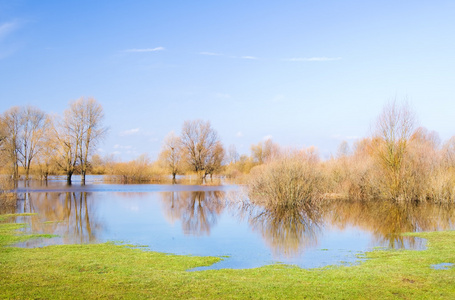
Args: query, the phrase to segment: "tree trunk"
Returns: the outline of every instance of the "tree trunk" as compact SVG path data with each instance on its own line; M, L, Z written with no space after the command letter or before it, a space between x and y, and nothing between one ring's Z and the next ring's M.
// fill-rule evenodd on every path
M86 172L84 169L81 174L81 184L84 185L85 185Z
M72 184L71 180L72 176L72 172L67 172L67 185L71 185Z

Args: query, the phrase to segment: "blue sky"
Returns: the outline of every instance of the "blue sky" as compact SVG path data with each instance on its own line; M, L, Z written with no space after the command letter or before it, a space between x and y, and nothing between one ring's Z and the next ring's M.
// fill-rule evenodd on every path
M316 145L324 158L334 153L342 140L353 141L369 134L370 127L386 102L392 99L408 99L418 116L421 125L438 132L444 141L455 134L455 1L127 1L0 1L0 112L14 105L34 105L48 112L61 114L71 101L83 96L92 96L103 105L106 117L105 123L110 129L108 137L100 147L100 154L115 153L125 161L146 152L156 159L164 136L171 131L179 132L184 120L201 119L210 120L225 145L235 144L240 153L249 153L250 145L271 136L273 140L285 146L298 147Z

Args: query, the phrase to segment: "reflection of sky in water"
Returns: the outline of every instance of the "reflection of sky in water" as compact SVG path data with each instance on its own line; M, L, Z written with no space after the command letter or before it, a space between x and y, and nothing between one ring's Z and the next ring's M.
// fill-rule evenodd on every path
M425 226L427 231L431 228L452 226L451 209L446 212L446 221L434 221L440 210L424 208L417 210L411 217L399 219L409 220L410 223L387 226L380 224L384 217L367 214L364 207L357 206L348 207L346 213L338 206L332 207L316 221L294 231L287 237L280 236L281 232L286 232L272 216L257 220L257 209L246 210L237 205L227 205L225 200L240 192L234 187L210 187L141 185L138 192L131 192L135 186L119 185L100 185L86 187L90 192L84 193L80 186L72 187L69 192L61 190L57 192L32 192L24 194L25 200L19 202L18 212L36 212L37 216L16 218L18 222L28 222L30 226L28 231L58 234L58 238L27 241L20 245L31 247L63 243L79 243L113 241L147 246L150 250L169 253L195 255L228 256L225 260L208 268L249 268L279 262L310 268L342 263L354 263L359 252L370 250L375 247L387 247L393 244L401 247L418 249L424 247L424 241L417 238L396 238L398 229L408 230ZM425 211L432 211L434 215L421 215ZM394 214L401 213L401 209L394 209ZM387 206L383 209L389 212L392 208ZM370 210L382 211L374 206ZM45 221L59 221L49 223Z

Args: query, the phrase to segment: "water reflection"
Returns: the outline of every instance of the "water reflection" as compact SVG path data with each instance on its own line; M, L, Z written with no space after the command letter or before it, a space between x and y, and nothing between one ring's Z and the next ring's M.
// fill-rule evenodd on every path
M407 232L446 230L454 227L455 213L455 206L444 204L439 205L428 203L399 203L388 201L370 201L366 202L356 201L349 202L343 201L334 201L327 204L329 213L326 216L326 223L334 225L342 229L348 226L355 226L360 228L373 234L377 244L392 248L415 248L420 246L416 244L420 240L413 237L405 237L400 234Z
M38 213L27 218L28 227L28 231L59 235L63 243L86 243L93 242L97 240L96 234L102 229L102 224L96 219L96 210L91 199L94 194L87 192L67 192L63 193L25 193L19 198L17 212L26 213ZM27 242L33 244L33 241Z
M182 225L182 229L185 234L200 236L198 235L210 235L211 228L216 225L218 216L222 213L225 207L223 199L224 201L225 192L219 191L195 191L191 192L162 192L160 193L163 212L169 222L173 224L176 220L180 220Z
M19 213L38 213L32 217L20 217L17 222L29 222L29 231L60 235L60 238L46 240L45 244L102 242L108 240L119 240L150 245L152 250L174 253L201 255L219 255L242 256L246 260L275 261L270 257L290 258L281 260L304 266L303 257L328 261L327 257L319 258L317 248L342 249L349 251L363 251L376 246L399 248L421 248L421 240L413 237L402 237L402 232L443 230L454 228L455 205L435 205L430 203L412 204L400 204L385 201L367 202L331 201L316 207L312 206L291 210L268 210L262 207L252 205L238 188L215 190L220 187L145 185L129 185L123 188L115 185L89 185L85 187L66 189L60 188L54 190L37 187L38 191L28 190L20 195L14 210ZM42 246L44 241L27 241L26 246ZM342 255L338 253L338 260L347 260Z
M303 207L299 209L281 209L273 210L252 208L252 212L249 217L248 221L254 231L259 231L261 235L273 252L274 256L280 256L291 257L299 255L303 249L316 246L318 241L318 237L321 233L321 211L317 208Z

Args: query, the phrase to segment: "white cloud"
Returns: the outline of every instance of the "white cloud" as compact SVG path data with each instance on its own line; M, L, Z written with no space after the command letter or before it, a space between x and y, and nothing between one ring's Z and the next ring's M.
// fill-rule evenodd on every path
M264 141L271 140L273 136L271 135L267 135L263 137L263 139Z
M339 57L311 57L307 58L296 58L284 59L285 61L304 62L308 62L317 61L317 62L332 61L340 60L343 58Z
M240 130L238 133L237 131L236 137L243 137L244 136L242 132Z
M152 48L136 49L128 49L123 51L125 52L138 53L147 52L151 52L162 51L166 49L163 47L155 47L157 48Z
M133 135L138 133L140 129L139 128L135 128L133 129L125 130L120 132L119 135L122 136L126 136Z
M211 56L221 56L224 55L220 53L206 52L201 52L198 54L202 55Z
M242 59L254 60L258 60L259 58L252 56L241 56Z

